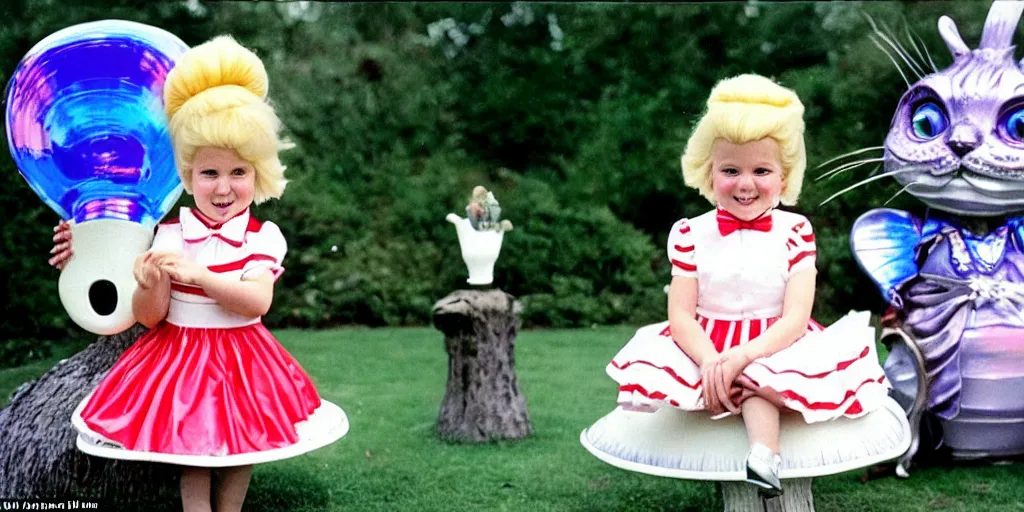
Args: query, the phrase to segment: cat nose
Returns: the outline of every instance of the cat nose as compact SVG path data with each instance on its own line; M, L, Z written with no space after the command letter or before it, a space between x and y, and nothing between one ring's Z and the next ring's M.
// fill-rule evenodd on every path
M954 127L947 144L956 155L961 158L975 149L980 145L981 140L980 133L973 126L961 124Z
M948 145L953 152L959 157L963 158L962 157L967 154L974 150L978 145L977 143L973 143L962 141L950 141Z

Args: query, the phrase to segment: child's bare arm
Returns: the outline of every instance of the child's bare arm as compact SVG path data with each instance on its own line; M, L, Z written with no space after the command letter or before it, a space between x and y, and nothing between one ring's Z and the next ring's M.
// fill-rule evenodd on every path
M692 277L674 276L669 291L669 322L673 340L700 368L703 395L706 407L713 414L717 414L732 405L721 400L721 393L717 382L712 378L716 363L721 356L714 347L708 335L696 320L696 307L698 291L697 279Z
M675 276L672 280L669 291L668 317L672 336L676 344L700 367L705 360L717 358L718 354L709 338L696 320L697 286L697 278Z
M251 317L263 316L269 311L273 297L274 277L270 271L263 272L250 279L237 280L228 278L222 275L207 271L203 278L198 283L210 297L214 299L224 308L244 316Z
M237 314L249 317L257 317L266 314L272 302L274 279L273 273L268 270L240 280L212 272L207 267L188 260L178 254L167 253L160 255L159 264L175 281L201 287L208 296L218 302L222 307Z
M154 252L148 251L137 257L133 270L138 286L132 297L132 306L133 314L138 322L147 327L152 328L166 317L169 308L170 298L170 279L167 273L161 270L154 260Z

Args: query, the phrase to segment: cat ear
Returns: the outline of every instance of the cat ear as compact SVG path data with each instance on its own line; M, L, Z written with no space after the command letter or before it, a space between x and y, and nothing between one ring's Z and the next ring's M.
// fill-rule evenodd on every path
M938 29L941 36L945 42L950 52L955 59L970 53L970 49L963 41L953 20L947 16L942 16L938 22Z
M1024 9L1024 3L1018 2L998 2L993 2L985 22L979 48L1002 49L1012 48L1012 39Z

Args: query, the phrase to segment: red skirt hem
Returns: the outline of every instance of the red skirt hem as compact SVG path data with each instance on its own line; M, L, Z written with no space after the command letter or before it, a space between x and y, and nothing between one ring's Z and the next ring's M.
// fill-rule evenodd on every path
M235 328L220 329L183 327L163 322L144 335L126 351L101 382L81 412L81 419L93 431L129 450L188 455L230 455L275 449L297 443L295 425L307 419L322 402L312 382L298 363L261 323Z

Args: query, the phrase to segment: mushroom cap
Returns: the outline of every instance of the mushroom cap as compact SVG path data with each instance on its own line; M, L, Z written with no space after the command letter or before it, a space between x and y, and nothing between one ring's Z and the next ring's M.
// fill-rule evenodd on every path
M630 411L619 408L605 416L581 433L580 440L584 447L602 461L622 469L660 476L694 480L743 481L746 477L745 463L749 446L743 421L737 415L714 421L707 412L690 412L664 407L653 413ZM783 459L780 474L781 479L818 477L857 469L900 457L911 445L911 432L904 411L893 399L887 398L884 406L856 419L840 418L835 420L808 424L797 414L781 414L780 453Z

